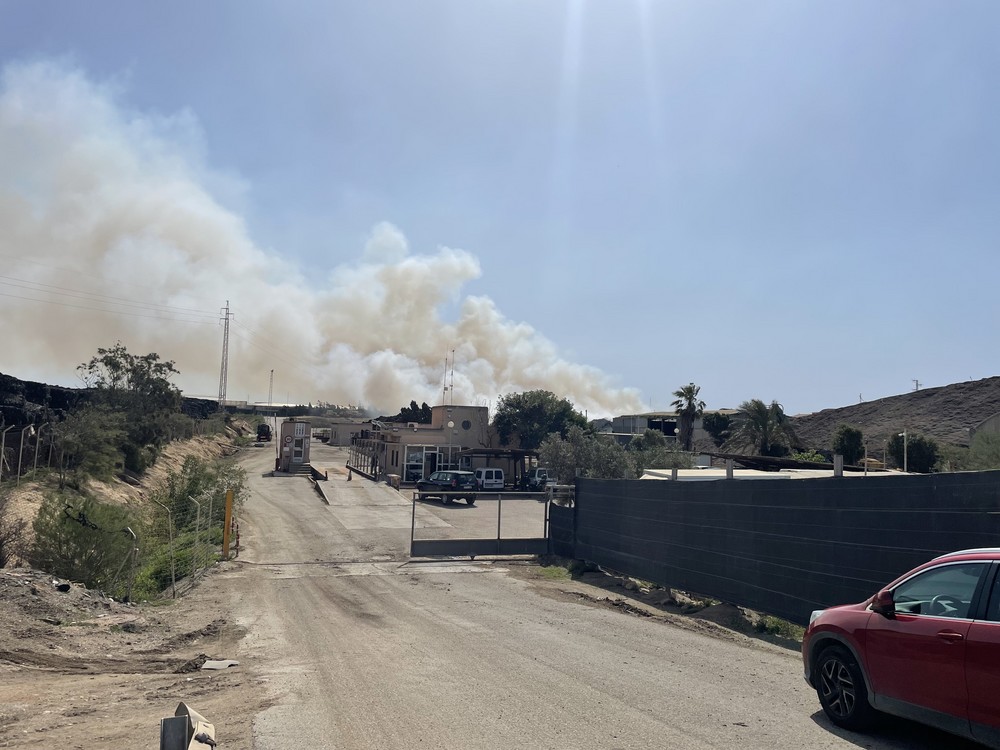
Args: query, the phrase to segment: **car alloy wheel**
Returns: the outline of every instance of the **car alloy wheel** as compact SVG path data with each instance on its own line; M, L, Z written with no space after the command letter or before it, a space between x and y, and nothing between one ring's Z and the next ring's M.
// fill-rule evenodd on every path
M835 724L848 729L861 729L870 725L875 713L868 702L867 691L860 668L850 653L840 646L833 646L823 651L817 662L818 671L816 688L820 702L826 714Z

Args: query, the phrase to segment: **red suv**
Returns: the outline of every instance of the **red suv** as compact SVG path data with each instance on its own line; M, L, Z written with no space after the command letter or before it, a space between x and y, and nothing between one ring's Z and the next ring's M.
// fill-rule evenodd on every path
M951 553L937 558L910 571L863 603L813 611L802 644L805 678L815 688L824 711L835 724L851 730L865 729L881 711L919 721L1000 750L1000 549L976 549Z

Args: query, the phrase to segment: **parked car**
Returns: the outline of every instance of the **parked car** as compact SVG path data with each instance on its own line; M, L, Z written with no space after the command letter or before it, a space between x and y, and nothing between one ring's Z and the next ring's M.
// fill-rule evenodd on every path
M816 689L823 710L833 723L853 731L868 728L881 712L907 717L1000 750L1000 549L962 550L938 557L901 576L864 602L813 612L801 646L806 680Z
M463 494L438 494L444 504L448 504L455 498L464 499L468 505L473 505L476 499L477 481L475 476L472 472L464 471L449 470L433 472L428 478L419 480L417 484L418 491L426 493L442 492Z
M503 469L485 467L487 468L477 468L474 473L480 490L489 491L503 491L505 479Z
M551 481L549 477L549 470L546 468L535 468L528 471L522 479L522 489L527 491L538 492L543 491Z

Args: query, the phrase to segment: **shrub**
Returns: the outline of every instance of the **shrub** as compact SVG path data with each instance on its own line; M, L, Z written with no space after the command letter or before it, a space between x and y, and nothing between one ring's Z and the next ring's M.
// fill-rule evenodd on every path
M98 501L92 497L72 495L67 493L52 493L44 498L33 525L35 539L28 556L31 565L59 577L79 582L90 588L98 589L120 597L127 589L127 577L131 572L128 565L134 546L133 536L128 530L136 528L136 522L127 509Z
M11 507L12 494L8 488L0 487L0 568L6 567L12 560L23 556L24 551L21 542L26 522L22 519L14 519Z

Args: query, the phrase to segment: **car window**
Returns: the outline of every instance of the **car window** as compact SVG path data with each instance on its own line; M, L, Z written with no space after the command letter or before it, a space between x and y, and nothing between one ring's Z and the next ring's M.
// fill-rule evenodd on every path
M975 591L983 572L988 565L984 561L943 566L926 571L913 577L896 587L893 593L896 612L942 617L967 618Z

